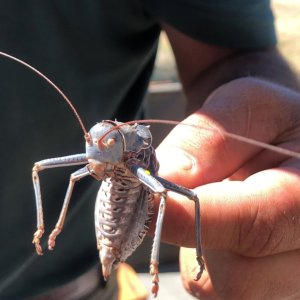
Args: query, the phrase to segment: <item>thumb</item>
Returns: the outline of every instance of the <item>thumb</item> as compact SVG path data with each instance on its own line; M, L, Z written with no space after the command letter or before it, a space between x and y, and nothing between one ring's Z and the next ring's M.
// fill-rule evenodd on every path
M235 139L228 135L227 132L261 142L279 144L281 143L285 132L287 124L291 124L291 118L299 108L295 109L295 93L276 85L256 79L238 79L222 86L211 95L203 108L190 116L179 125L175 127L158 148L157 152L160 163L160 176L172 181L190 188L215 181L219 181L230 176L238 170L247 162L261 152L261 148ZM268 155L269 162L264 161L264 168L274 166L274 160L278 163L282 156L274 158ZM260 164L256 160L256 167Z
M221 124L212 119L201 111L190 116L175 128L172 131L157 149L157 154L160 165L159 175L168 180L189 188L193 188L205 184L223 180L231 175L253 156L261 150L259 148L227 137L223 129Z

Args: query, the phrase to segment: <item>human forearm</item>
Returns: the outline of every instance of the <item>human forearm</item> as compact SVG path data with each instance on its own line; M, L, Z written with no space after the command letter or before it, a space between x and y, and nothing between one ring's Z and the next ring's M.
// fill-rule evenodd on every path
M286 61L282 56L277 49L270 49L270 50L246 52L240 52L221 60L215 64L199 73L193 80L193 84L185 87L184 88L188 102L187 111L190 113L199 108L203 103L211 92L223 84L235 79L245 77L255 77L262 78L298 91L300 90L300 84L299 80Z

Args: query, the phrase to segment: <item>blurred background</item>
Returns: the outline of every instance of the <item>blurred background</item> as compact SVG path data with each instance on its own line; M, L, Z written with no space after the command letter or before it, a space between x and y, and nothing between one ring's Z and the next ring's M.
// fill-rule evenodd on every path
M175 62L171 47L165 34L161 33L159 47L155 65L155 69L152 76L152 80L149 87L149 91L146 103L146 118L181 120L185 118L185 102L178 76ZM278 39L278 47L290 64L293 70L297 73L300 81L300 0L272 0L272 5L274 14ZM152 130L154 137L154 145L157 146L163 138L170 130L170 126L155 125L151 125Z
M300 77L300 56L299 58L300 50L300 0L272 0L272 5L275 16L276 25L279 42L279 48L286 57ZM165 34L161 35L158 55L156 61L156 67L152 77L154 83L159 81L168 82L178 82L178 78L173 54Z

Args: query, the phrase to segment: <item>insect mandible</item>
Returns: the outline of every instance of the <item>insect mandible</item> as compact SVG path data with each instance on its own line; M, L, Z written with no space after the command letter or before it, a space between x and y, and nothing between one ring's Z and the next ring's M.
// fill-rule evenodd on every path
M51 251L55 245L56 238L61 232L66 216L73 189L76 182L89 175L102 182L96 199L95 214L95 224L97 245L102 266L102 272L105 279L109 277L111 269L127 259L143 241L153 214L154 193L160 196L160 202L150 262L150 273L152 277L152 292L155 297L158 292L158 277L159 247L163 221L166 204L167 192L172 191L184 195L195 203L195 226L196 256L199 267L196 277L199 280L205 268L204 261L202 257L201 238L200 202L196 194L191 190L175 184L157 176L159 166L152 143L152 137L148 126L143 126L140 122L178 124L178 122L162 120L142 120L124 123L108 120L103 121L93 126L88 133L72 103L58 87L47 77L39 71L25 62L1 51L0 55L4 56L24 65L42 77L59 92L74 112L83 130L86 143L86 152L67 156L47 159L35 163L32 170L32 176L37 208L37 229L34 234L33 241L37 254L42 255L40 240L44 232L44 225L41 193L38 173L44 169L80 165L86 165L75 172L71 174L69 184L58 221L48 240L48 247ZM252 144L288 155L300 157L298 153L239 136L225 131L227 137Z

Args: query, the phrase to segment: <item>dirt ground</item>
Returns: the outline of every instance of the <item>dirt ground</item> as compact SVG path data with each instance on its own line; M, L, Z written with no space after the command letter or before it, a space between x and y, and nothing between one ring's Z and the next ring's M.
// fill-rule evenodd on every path
M279 42L279 48L290 63L292 67L299 75L299 81L300 79L300 0L271 0L276 22L276 26ZM156 68L153 75L153 80L164 81L169 81L173 82L178 80L174 59L173 55L168 42L166 36L162 34L159 47L159 50L156 62Z

